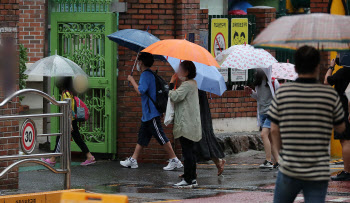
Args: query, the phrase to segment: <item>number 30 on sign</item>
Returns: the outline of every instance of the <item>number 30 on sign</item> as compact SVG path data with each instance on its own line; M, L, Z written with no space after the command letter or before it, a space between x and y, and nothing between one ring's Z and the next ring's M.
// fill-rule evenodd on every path
M37 136L36 129L34 121L30 119L26 119L24 123L23 122L20 134L21 132L21 147L24 153L26 154L30 154L35 149L36 141Z

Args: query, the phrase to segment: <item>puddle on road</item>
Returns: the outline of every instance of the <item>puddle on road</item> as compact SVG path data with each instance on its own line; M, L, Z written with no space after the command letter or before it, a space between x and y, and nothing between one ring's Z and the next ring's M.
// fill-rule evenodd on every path
M112 185L104 185L93 187L86 187L86 190L94 192L107 193L111 194L112 193L166 193L170 192L171 188L155 188L151 186L147 186L131 185L133 184L127 185L114 184Z

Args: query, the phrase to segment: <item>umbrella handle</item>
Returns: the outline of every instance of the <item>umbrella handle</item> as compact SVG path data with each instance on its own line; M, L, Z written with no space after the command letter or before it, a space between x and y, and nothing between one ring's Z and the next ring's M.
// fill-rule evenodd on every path
M128 84L129 87L133 87L130 82L130 80ZM134 69L133 69L130 74L132 76L134 73Z

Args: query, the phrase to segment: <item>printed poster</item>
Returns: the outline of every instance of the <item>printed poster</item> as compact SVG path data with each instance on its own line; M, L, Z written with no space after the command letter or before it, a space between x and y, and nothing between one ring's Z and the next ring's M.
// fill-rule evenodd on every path
M231 46L236 45L240 45L245 43L248 44L248 19L246 18L232 18L231 21Z
M229 27L229 22L227 18L215 18L211 19L211 49L210 49L213 56L215 57L218 55L224 50L228 48L229 35L228 31Z
M231 21L231 46L244 44L248 44L248 19L246 18L232 18ZM246 70L242 70L232 69L231 72L231 80L232 82L236 82L247 81L248 77L248 71Z
M218 70L222 75L226 83L228 80L228 68L219 68Z

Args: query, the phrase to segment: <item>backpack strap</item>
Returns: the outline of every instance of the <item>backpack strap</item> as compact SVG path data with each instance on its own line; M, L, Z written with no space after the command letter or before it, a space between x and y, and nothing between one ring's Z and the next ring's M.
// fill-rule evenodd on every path
M157 106L156 103L151 97L148 92L147 90L146 94L147 96L152 102L156 108L157 110ZM155 80L156 80L155 76L156 77L154 72L150 69L149 68L144 71L146 71L151 72L154 76ZM148 102L149 113L150 111L151 113L150 107Z
M275 79L276 78L272 77L272 82L274 93L276 92L275 85Z

